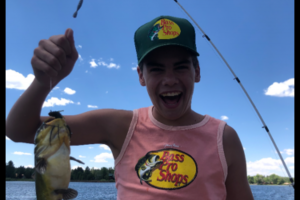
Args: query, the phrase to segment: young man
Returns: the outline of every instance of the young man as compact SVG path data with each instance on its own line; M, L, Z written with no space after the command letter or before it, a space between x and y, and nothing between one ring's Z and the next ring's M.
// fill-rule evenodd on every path
M191 103L195 81L200 82L200 67L197 59L198 53L196 49L194 27L185 19L168 16L160 16L141 26L135 33L134 37L139 66L137 70L140 84L146 87L153 106L132 111L108 109L101 109L64 117L72 132L72 138L71 145L106 144L111 148L115 161L115 170L116 186L118 190L118 199L209 199L252 200L253 198L247 179L245 156L238 136L235 130L222 121L209 116L196 113L191 108ZM37 129L48 116L40 116L42 105L49 92L50 77L53 87L57 84L71 72L78 57L74 42L72 29L67 29L65 35L52 36L47 40L41 40L32 57L32 65L35 75L34 81L13 106L6 120L6 135L14 141L19 142L33 143L34 136Z

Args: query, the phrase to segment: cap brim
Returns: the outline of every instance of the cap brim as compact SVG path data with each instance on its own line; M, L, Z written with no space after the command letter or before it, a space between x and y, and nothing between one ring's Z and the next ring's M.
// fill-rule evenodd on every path
M151 52L154 50L163 46L172 46L172 45L184 47L189 51L197 56L200 56L200 54L196 51L186 46L180 44L174 43L169 43L167 44L160 44L150 49L139 59L138 64L139 65L142 60Z

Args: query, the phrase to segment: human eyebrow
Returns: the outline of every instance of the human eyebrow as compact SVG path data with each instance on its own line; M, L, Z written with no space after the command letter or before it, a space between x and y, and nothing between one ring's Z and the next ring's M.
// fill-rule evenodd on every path
M164 67L164 65L159 63L157 63L153 61L150 61L146 63L147 67Z
M184 60L174 63L174 66L178 65L187 64L191 64L191 61L187 59L184 59Z

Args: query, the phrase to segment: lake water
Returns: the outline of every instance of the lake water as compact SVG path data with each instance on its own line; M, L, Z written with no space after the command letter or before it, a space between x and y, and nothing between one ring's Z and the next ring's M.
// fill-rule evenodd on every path
M117 196L117 191L115 187L115 183L102 183L70 182L69 187L78 191L78 195L76 200L82 200L86 199L93 200L115 200ZM253 195L255 200L294 200L294 189L290 186L270 186L254 185L250 185ZM6 181L6 200L18 200L22 199L29 200L36 200L35 187L35 182L19 181Z

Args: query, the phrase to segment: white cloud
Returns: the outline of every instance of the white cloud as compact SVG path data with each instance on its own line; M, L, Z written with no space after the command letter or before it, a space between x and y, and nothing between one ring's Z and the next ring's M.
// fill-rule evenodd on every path
M33 168L33 165L27 165L25 166L23 167L25 168Z
M221 119L223 120L227 120L230 119L226 116L221 116Z
M265 90L265 95L280 97L294 97L294 77L283 82L277 83L279 82L274 82L273 84L269 86L267 90Z
M109 162L105 159L112 159L113 157L112 153L102 153L98 155L94 157L93 163L94 162Z
M244 151L245 150L247 149L243 147Z
M80 105L80 102L75 103L78 105Z
M10 69L6 70L6 88L11 89L26 90L30 85L34 79L36 77L32 74L28 74L27 77L25 77L20 73Z
M12 154L21 155L32 155L30 153L18 152L16 151Z
M105 149L106 150L110 150L108 151L112 150L106 145L102 144L98 147Z
M294 149L284 149L284 153L288 155L294 155Z
M102 66L100 65L105 66L108 68L116 68L116 69L120 68L120 65L118 65L114 63L108 63L110 64L103 62L105 61L100 61L99 60L98 65Z
M71 89L71 88L66 87L64 90L65 93L71 95L75 94L76 92L76 91Z
M94 162L94 160L90 160L90 162Z
M88 147L89 149L93 149L93 147Z
M6 140L11 140L11 139L6 136Z
M98 108L98 106L89 105L86 107L91 108Z
M78 59L81 61L83 61L83 59L80 54L77 55L79 55Z
M108 93L108 91L105 92Z
M86 70L85 73L88 73L88 70Z
M110 58L110 61L113 61L113 58Z
M53 87L53 90L59 89L59 87L57 85L54 89Z
M294 157L288 157L284 160L287 166L289 164L294 164Z
M82 48L82 46L81 45L77 45L78 48Z
M63 98L59 99L55 97L51 97L51 99L48 99L48 100L44 102L42 107L53 107L55 105L64 106L68 104L73 104L74 102L70 100L66 99Z
M292 170L294 170L294 166L290 166L288 167Z
M135 70L137 69L137 67L133 67L130 69Z
M275 173L275 174L279 174L283 171L279 168L281 167L283 170L283 165L280 159L277 160L269 157L270 158L263 158L259 160L252 162L251 161L247 162L247 174L253 176L257 174L265 175L269 175ZM293 164L294 162L294 157L289 157L285 159L285 163L288 165L289 164Z
M94 68L98 66L95 62L95 59L91 59L93 60L90 62L92 68Z
M79 155L80 158L85 158L87 156L83 156Z

